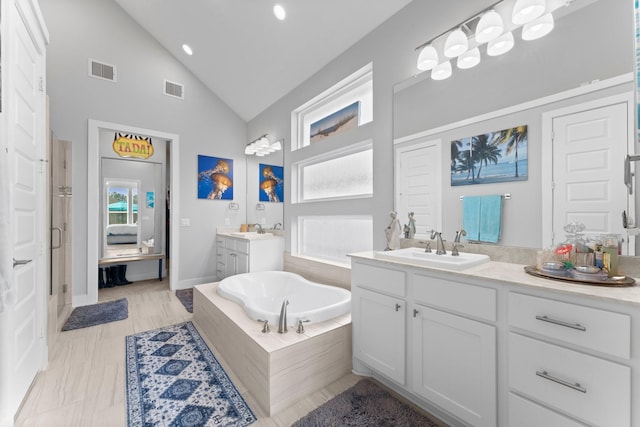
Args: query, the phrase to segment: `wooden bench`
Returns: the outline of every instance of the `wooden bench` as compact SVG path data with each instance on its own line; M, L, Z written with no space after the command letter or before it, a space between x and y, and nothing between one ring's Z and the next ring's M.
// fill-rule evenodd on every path
M157 259L159 263L158 270L158 280L162 281L162 268L163 260L165 256L164 254L149 254L147 255L140 255L124 256L109 258L104 258L99 260L98 263L99 266L105 266L130 262L150 260L154 260Z

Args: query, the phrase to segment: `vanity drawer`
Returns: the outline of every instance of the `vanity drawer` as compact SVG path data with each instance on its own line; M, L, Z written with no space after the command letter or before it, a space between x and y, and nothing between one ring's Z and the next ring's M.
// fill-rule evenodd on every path
M235 249L237 252L241 252L247 254L249 253L249 246L250 242L247 240L236 240L235 243Z
M401 271L354 263L352 267L351 275L352 279L352 284L359 287L376 291L390 295L404 298L406 294L405 273Z
M556 427L585 427L585 425L563 415L557 413L512 393L509 393L508 402L508 426L529 427L551 426Z
M559 409L586 422L600 426L615 427L630 426L631 399L631 371L629 367L611 362L517 334L509 332L508 375L509 388L529 396L550 407Z
M217 239L216 237L216 244L217 248L224 248L225 246L225 242L227 239L222 238L218 237Z
M630 359L631 329L631 316L588 307L511 292L508 299L508 310L509 322L511 326L608 354L626 359Z
M419 274L413 274L413 286L414 298L416 302L471 316L490 321L495 322L497 318L497 298L495 289L488 288L435 278Z

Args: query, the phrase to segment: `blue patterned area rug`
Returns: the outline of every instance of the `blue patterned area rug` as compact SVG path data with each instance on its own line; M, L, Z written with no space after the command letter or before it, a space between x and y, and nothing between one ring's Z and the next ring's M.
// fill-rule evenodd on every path
M193 288L186 289L176 290L176 295L182 304L189 313L193 313Z
M126 297L118 300L83 306L77 307L73 310L61 330L66 331L94 326L106 323L122 320L128 318L128 302Z
M163 426L188 427L203 426L228 426L239 427L246 426L254 422L256 418L192 323L186 322L126 337L127 393L128 427Z

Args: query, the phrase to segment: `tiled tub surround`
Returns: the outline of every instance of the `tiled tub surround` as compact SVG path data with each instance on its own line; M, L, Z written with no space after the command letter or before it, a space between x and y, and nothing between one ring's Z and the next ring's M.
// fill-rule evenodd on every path
M496 426L577 425L640 427L640 307L640 285L629 287L606 287L557 281L535 277L524 273L524 264L534 264L535 255L521 264L494 261L462 271L449 271L376 258L374 251L352 255L352 284L354 355L354 371L373 376L410 400L453 425ZM625 258L625 274L636 278L637 258ZM367 341L372 332L365 329L373 327L376 332L376 339ZM396 349L392 354L385 350L389 347ZM548 320L561 320L562 325Z
M288 407L317 390L335 381L351 371L351 314L316 324L306 324L304 333L299 335L293 327L285 334L277 334L277 325L271 325L271 332L262 334L262 324L250 319L239 305L218 295L216 291L218 282L194 286L194 324L210 346L223 358L242 383L241 389L247 389L267 414L272 415Z

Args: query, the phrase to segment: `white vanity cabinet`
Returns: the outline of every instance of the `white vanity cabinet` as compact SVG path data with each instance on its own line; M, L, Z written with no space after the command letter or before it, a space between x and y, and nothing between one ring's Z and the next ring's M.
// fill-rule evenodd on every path
M495 426L497 414L496 403L496 331L493 325L496 315L496 290L468 284L450 281L409 270L405 271L394 269L391 265L383 267L366 264L354 259L352 263L352 319L355 369L363 363L369 370L395 381L405 391L443 409L473 426Z
M354 342L353 351L354 357L360 360L368 366L400 384L405 386L407 304L405 298L405 272L371 266L367 268L352 267L352 322Z
M613 427L626 427L631 425L631 367L626 365L631 357L631 317L625 314L509 291L508 302L509 327L508 345L509 420L514 425L528 425L531 416L550 419L558 418L556 425L578 425L579 421L591 425ZM567 416L556 414L561 411Z
M268 270L281 271L283 268L283 262L284 242L282 238L277 236L251 239L233 237L224 235L219 233L216 238L216 275L221 279L237 274L260 271L270 271Z

